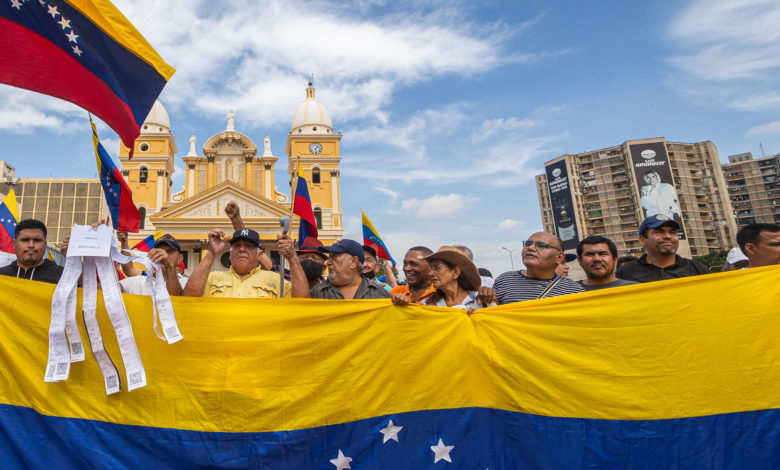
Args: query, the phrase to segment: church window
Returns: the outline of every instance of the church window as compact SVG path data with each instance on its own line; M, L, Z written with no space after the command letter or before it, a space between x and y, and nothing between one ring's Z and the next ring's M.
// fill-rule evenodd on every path
M313 168L312 169L312 184L319 184L321 183L320 170L319 168L315 167Z
M314 210L313 211L316 223L318 229L322 229L322 209L320 208L314 208Z
M142 152L146 152L148 151L150 147L148 143L144 142L139 145L139 150Z
M141 167L140 171L139 172L139 183L147 183L148 177L148 169L145 167Z
M138 206L138 211L140 219L139 229L142 230L145 228L146 207L140 206L139 208Z

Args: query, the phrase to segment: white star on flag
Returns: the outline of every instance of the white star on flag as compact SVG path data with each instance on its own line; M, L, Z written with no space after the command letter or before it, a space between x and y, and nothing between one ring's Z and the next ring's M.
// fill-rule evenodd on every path
M20 0L11 0L11 7L16 9L19 10L22 5L19 1Z
M449 455L450 451L454 449L454 446L446 446L440 437L438 444L429 448L435 453L435 458L434 463L436 463L440 460L445 460L451 463L452 461Z
M61 14L57 11L57 7L55 6L48 6L48 12L54 19L57 15Z
M68 20L63 17L62 18L59 22L58 22L61 26L64 31L67 28L71 28L70 25L70 20Z
M79 36L72 31L69 33L65 35L69 38L69 42L74 42L74 43L78 42L76 41Z
M335 466L337 470L351 469L350 463L353 459L344 455L341 449L339 449L338 456L336 459L331 459L330 462Z
M391 419L387 426L379 431L379 432L383 434L383 444L392 439L399 443L398 434L403 428L402 426L395 426Z
M73 52L79 56L81 55L83 51L82 51L77 47L79 46L74 46L73 48Z

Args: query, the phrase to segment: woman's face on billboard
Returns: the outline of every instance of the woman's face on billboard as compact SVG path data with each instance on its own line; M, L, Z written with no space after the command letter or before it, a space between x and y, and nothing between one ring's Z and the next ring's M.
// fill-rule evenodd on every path
M644 179L646 183L651 185L653 186L657 186L660 181L660 176L656 173L652 172L654 173L648 173L645 177Z

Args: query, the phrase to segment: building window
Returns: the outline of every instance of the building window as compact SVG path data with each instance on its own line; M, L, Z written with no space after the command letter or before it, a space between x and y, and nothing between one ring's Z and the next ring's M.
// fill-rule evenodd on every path
M322 229L322 209L320 208L314 208L313 211L316 223L318 229Z
M139 183L147 183L148 177L148 169L145 167L141 167L140 171L139 172Z
M146 208L142 206L140 206L139 208L138 206L138 211L140 219L140 224L138 229L143 230L145 226Z
M319 184L321 183L320 170L319 168L315 167L313 168L312 169L312 184Z

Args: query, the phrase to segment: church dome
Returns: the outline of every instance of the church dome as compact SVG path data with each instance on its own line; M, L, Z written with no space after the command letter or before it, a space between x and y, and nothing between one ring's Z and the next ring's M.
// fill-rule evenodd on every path
M315 90L310 81L309 86L306 90L306 100L299 104L294 115L290 133L309 134L332 134L333 130L331 118L329 113L322 103L315 99Z
M159 100L156 100L149 114L141 127L141 133L171 133L169 116L166 110Z

